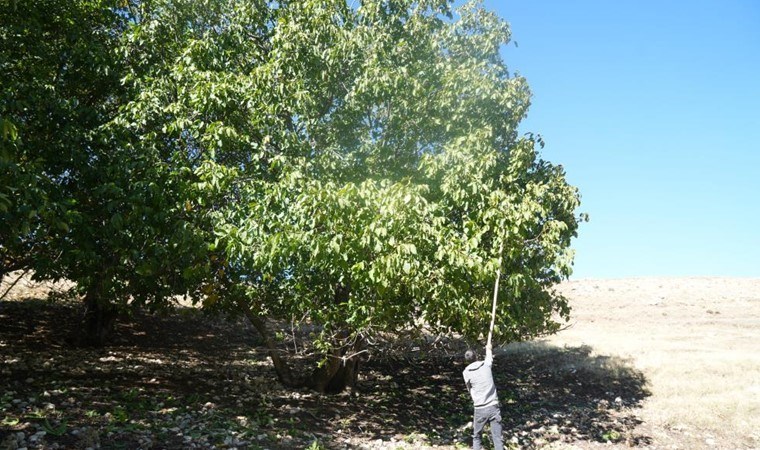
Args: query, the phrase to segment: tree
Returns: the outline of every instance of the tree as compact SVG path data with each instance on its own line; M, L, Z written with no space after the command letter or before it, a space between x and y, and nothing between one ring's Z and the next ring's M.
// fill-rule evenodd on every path
M527 112L530 95L525 79L510 75L498 51L510 38L508 25L474 2L453 13L449 1L365 1L355 8L343 1L217 2L150 2L127 40L147 70L135 66L133 81L142 95L130 105L124 121L146 142L171 146L193 172L195 192L190 202L195 226L206 233L210 258L208 276L202 282L206 306L244 312L265 338L280 379L287 385L306 385L321 391L338 391L352 384L365 338L380 331L395 331L424 323L437 332L459 332L476 339L488 323L489 295L497 265L504 259L501 302L495 336L503 341L521 339L558 329L553 314L568 317L567 302L551 286L570 274L572 257L569 244L577 229L578 192L566 182L562 168L538 158L539 137L517 135L517 125ZM295 318L317 329L314 351L322 356L316 369L305 377L292 373L266 320Z
M122 82L126 66L117 52L124 34L134 23L131 5L117 0L81 1L37 0L1 9L2 37L2 121L7 132L3 137L0 158L1 177L0 208L4 225L0 247L4 274L14 269L32 269L36 278L73 280L83 295L86 306L83 342L102 346L119 308L131 305L165 306L170 295L187 293L187 274L200 264L198 247L203 248L186 218L184 191L190 186L177 165L172 165L165 149L140 146L133 134L117 125L125 104L140 93Z
M301 157L282 158L287 166L279 181L253 184L245 196L256 203L225 224L235 231L226 242L251 274L246 300L254 316L302 317L321 326L318 345L327 357L304 383L319 390L337 391L352 383L363 338L379 331L394 331L424 323L439 332L460 332L474 339L487 328L490 292L497 266L504 257L503 304L499 312L496 333L501 340L522 339L558 329L552 315L568 316L567 302L550 289L571 271L570 239L576 232L577 191L566 183L562 169L538 158L535 137L517 138L516 126L527 110L530 95L523 78L509 76L498 49L510 39L507 25L473 3L462 8L458 20L444 20L437 9L414 3L365 2L358 9L320 15L309 9L306 1L283 22L283 34L287 53L319 55L319 79L336 82L306 91L314 94L297 112L304 147ZM290 77L309 87L314 64L291 63ZM298 384L282 362L276 363L282 380ZM503 243L504 255L496 254Z
M578 192L566 182L562 168L540 158L538 136L518 136L517 126L526 113L531 95L525 80L509 73L499 51L511 38L508 25L475 1L455 11L450 0L366 0L355 5L343 0L148 0L112 3L39 0L40 12L61 18L76 31L46 31L37 23L20 29L37 31L27 39L41 45L35 52L22 51L7 60L36 67L15 83L33 94L37 87L64 82L51 98L74 113L70 133L56 134L60 122L45 120L47 98L39 94L31 108L2 109L4 149L12 149L3 173L10 181L0 196L1 212L18 218L1 250L18 257L24 244L35 247L33 267L42 275L76 280L95 314L90 335L101 342L111 310L120 305L166 306L172 295L188 294L209 309L222 309L246 315L267 341L278 376L284 383L333 393L353 384L367 339L375 334L425 326L436 332L459 333L476 340L488 323L490 291L497 268L502 263L502 296L495 337L505 342L556 330L554 315L568 316L567 302L551 288L571 273L570 241L578 228ZM291 371L271 327L273 321L294 319L313 328L317 368L304 375ZM11 198L30 177L41 180L37 203L54 213L48 222L21 211L22 200ZM44 54L58 55L66 77L59 77ZM4 102L22 97L20 87L4 88ZM7 30L9 48L17 47L21 34ZM37 146L30 142L34 126L43 131ZM57 165L56 153L62 148L72 155Z
M13 270L34 268L37 277L61 277L63 272L58 272L63 252L60 246L69 240L72 222L81 216L82 203L73 195L89 193L96 186L90 181L99 179L99 154L106 154L96 130L106 122L115 109L122 94L118 80L118 66L111 56L115 38L124 21L109 8L109 2L34 0L21 5L14 2L0 9L0 38L2 42L0 73L0 117L5 131L0 142L0 176L2 180L0 207L4 226L0 234L0 253L3 265L2 275Z
M103 27L106 17L100 9L86 6L83 2L70 2L37 0L23 5L7 4L0 9L0 37L2 41L0 61L0 119L3 129L0 145L0 211L4 225L0 231L0 255L3 264L1 275L13 270L26 268L45 253L50 261L55 259L55 251L49 248L50 239L67 231L66 217L71 205L62 190L72 183L71 168L84 163L89 134L101 121L109 97L113 95L110 77L104 76L102 62L109 26Z

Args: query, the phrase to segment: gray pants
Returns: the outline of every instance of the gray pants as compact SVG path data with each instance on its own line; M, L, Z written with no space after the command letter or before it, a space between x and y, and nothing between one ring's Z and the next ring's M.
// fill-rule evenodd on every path
M503 450L502 430L500 409L498 405L475 408L474 412L473 427L473 450L480 450L482 447L481 435L486 424L490 424L491 433L494 445L494 450Z

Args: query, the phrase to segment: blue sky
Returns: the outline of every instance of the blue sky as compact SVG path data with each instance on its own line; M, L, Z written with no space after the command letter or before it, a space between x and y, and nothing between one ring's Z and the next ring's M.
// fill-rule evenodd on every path
M534 94L530 112L520 129L540 133L547 143L542 156L567 168L569 182L579 187L582 197L581 212L589 213L591 221L582 225L574 246L576 250L575 271L571 279L652 276L760 276L760 2L753 0L670 1L636 0L487 0L483 4L511 23L514 42L502 51L510 69L526 77Z

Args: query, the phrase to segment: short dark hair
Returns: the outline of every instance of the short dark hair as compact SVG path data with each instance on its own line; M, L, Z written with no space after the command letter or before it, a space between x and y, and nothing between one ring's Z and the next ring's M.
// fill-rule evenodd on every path
M472 362L477 358L477 354L474 350L470 349L469 349L464 353L464 358L466 362Z

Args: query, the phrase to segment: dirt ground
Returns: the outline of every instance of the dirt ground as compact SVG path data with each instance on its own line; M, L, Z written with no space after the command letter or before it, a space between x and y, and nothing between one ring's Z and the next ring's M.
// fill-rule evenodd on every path
M364 364L356 391L331 397L280 386L261 343L244 322L206 315L186 307L164 316L141 314L120 319L112 344L102 350L75 348L68 343L79 327L81 303L73 298L45 299L46 286L20 284L0 305L0 448L83 448L397 449L466 449L469 442L470 402L462 385L460 352L464 344L456 341L408 342L392 351L376 349ZM497 351L494 373L500 392L508 448L588 449L593 448L759 449L760 357L760 280L706 279L581 280L560 286L575 308L572 327L547 340L511 345Z

